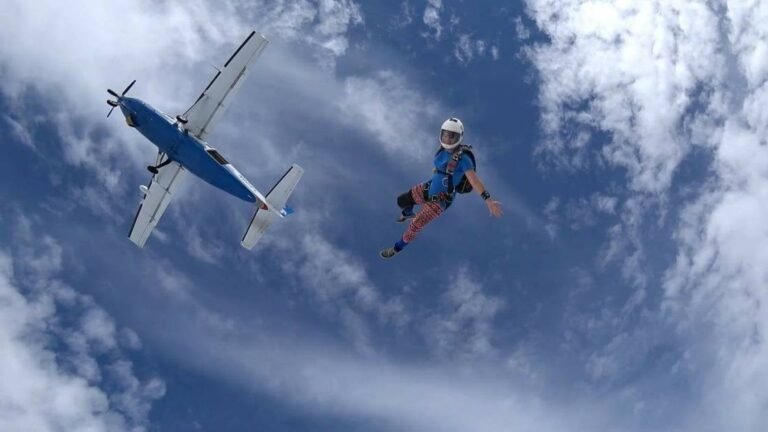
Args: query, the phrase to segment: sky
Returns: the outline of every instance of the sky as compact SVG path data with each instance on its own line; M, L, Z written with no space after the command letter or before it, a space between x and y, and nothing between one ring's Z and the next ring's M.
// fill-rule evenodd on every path
M768 152L766 148L768 85L768 3L755 0L569 0L479 1L225 0L75 2L6 0L0 20L0 276L0 430L27 431L576 431L761 431L768 418L768 266ZM115 115L107 119L106 88L120 91L135 78L131 94L172 116L185 111L224 61L252 29L271 40L209 141L260 190L267 190L294 161L306 171L289 204L297 213L273 225L252 252L238 246L254 208L190 176L143 250L126 238L157 149ZM478 195L465 195L393 260L380 260L377 252L400 238L396 196L429 176L442 120L461 117L478 160L478 174L506 214L494 220Z

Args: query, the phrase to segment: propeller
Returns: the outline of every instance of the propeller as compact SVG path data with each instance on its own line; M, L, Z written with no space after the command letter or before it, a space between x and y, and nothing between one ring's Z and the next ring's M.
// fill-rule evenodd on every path
M117 101L107 100L108 105L112 107L108 113L107 118L110 116L115 107L117 107L121 98L131 89L134 84L135 84L136 80L133 80L123 91L120 95L111 89L107 89L108 93L113 96L117 99Z

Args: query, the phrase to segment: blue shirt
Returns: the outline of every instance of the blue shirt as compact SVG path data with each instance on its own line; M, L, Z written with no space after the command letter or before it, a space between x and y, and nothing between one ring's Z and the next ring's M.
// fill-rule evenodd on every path
M454 187L460 182L468 170L474 170L475 168L471 158L467 153L463 153L453 173L453 183ZM442 192L447 194L448 188L448 176L440 172L435 172L432 178L428 194L430 198ZM448 164L451 160L452 152L442 149L436 154L434 161L434 166L437 170L445 172ZM444 208L446 203L441 203Z

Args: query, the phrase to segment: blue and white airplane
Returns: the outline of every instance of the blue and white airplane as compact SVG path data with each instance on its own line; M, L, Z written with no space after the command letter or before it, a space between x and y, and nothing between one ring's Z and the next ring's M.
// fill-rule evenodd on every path
M243 247L251 249L275 219L287 216L292 211L284 205L303 174L303 169L294 163L266 196L260 192L214 148L206 144L206 139L243 82L250 66L268 44L267 38L253 31L219 71L195 102L184 114L172 118L139 99L124 96L137 81L132 81L120 95L110 89L109 93L117 99L106 101L112 107L107 118L117 106L123 112L127 124L137 130L159 148L155 164L146 168L154 175L147 186L140 186L143 198L129 233L129 239L141 248L160 219L176 190L189 172L216 187L241 199L257 205L254 215L241 241Z

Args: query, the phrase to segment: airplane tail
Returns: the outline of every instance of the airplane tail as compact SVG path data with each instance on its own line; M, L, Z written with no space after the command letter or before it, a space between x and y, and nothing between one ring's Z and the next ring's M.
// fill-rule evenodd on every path
M285 206L289 197L295 188L301 177L304 171L299 165L293 164L277 183L273 187L266 196L266 203L257 208L245 234L241 241L241 245L247 249L252 249L272 222L279 216L283 217L293 213L293 210ZM269 207L274 211L269 211Z

